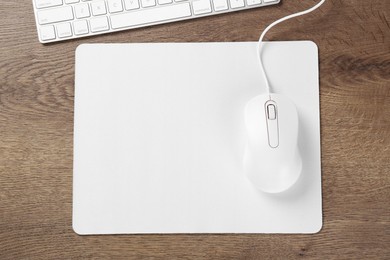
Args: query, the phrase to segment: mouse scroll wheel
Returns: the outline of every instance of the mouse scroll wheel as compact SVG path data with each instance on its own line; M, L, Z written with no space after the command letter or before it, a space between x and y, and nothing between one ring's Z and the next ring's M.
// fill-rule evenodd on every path
M276 109L275 105L271 104L270 104L268 105L267 106L267 115L269 120L275 120L276 118Z

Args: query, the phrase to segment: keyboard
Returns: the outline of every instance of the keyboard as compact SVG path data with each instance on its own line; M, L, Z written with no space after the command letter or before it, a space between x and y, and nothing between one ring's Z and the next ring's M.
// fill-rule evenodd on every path
M41 43L48 43L102 34L165 23L196 18L230 12L260 7L279 3L281 0L33 0L38 36Z

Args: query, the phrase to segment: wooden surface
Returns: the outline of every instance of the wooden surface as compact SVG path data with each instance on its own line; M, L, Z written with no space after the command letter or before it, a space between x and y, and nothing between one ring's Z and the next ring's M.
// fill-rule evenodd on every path
M183 259L285 259L305 257L316 259L390 259L390 17L390 0L328 0L318 12L279 25L268 34L268 40L298 40L311 39L318 44L320 52L320 71L323 203L324 225L320 233L312 235L159 235L79 236L72 231L72 158L74 79L74 51L79 44L95 42L186 42L209 41L254 41L268 24L280 17L311 6L315 1L282 0L282 5L170 24L44 46L37 39L31 0L0 0L1 21L0 26L0 259L78 259L82 258Z

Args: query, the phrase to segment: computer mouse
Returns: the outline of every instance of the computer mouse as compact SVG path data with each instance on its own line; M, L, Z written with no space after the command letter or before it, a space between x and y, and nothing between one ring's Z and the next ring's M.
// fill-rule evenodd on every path
M279 193L287 190L297 182L302 170L302 160L298 145L298 133L299 127L297 107L287 96L272 93L256 96L247 103L245 110L245 122L247 130L247 142L244 155L244 170L247 176L254 186L260 190L267 193Z

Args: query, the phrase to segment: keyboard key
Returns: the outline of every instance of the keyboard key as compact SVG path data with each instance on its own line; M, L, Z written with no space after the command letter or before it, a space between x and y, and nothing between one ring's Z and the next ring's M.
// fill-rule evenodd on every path
M214 10L218 12L219 11L227 10L228 9L228 5L227 0L213 0L213 2Z
M45 26L40 28L40 35L42 40L45 41L52 40L56 39L54 26Z
M63 4L63 1L61 0L35 0L36 6L38 9L42 8L46 8L50 7L59 6Z
M139 8L139 4L138 0L126 0L124 1L125 5L125 9L128 10L132 10L137 9Z
M247 0L247 5L250 6L261 4L261 0Z
M193 10L194 14L197 15L201 14L210 13L211 11L211 7L210 0L195 0L192 2Z
M79 3L79 0L65 0L66 5L67 4L70 4Z
M165 4L169 4L172 3L172 0L158 0L158 3L161 5Z
M141 0L142 7L145 7L143 8L148 7L154 6L156 5L156 1L154 0Z
M88 4L80 4L75 6L75 12L76 18L80 19L83 18L90 17L90 13L89 6Z
M64 7L51 9L43 10L38 12L38 20L39 24L43 25L51 23L61 22L71 20L74 18L72 8L71 6L66 6Z
M84 35L89 33L88 24L86 20L81 20L83 21L75 21L73 25L74 27L74 31L75 35Z
M100 17L98 18L94 18L90 20L90 23L91 31L95 33L96 32L106 31L109 30L109 26L107 17Z
M244 1L245 0L230 0L230 4L231 8L235 9L236 8L244 7L245 6Z
M109 0L107 1L108 5L108 8L110 13L115 13L124 11L123 10L122 1L120 0Z
M60 24L56 26L57 28L57 33L59 38L64 38L72 36L72 32L70 23L63 23L65 24Z
M107 14L105 3L104 1L95 1L91 3L92 13L94 16L103 15Z
M175 19L191 16L191 12L189 3L180 4L149 9L140 11L125 13L117 15L111 17L111 24L113 29L116 29L141 25L156 22L158 22Z

